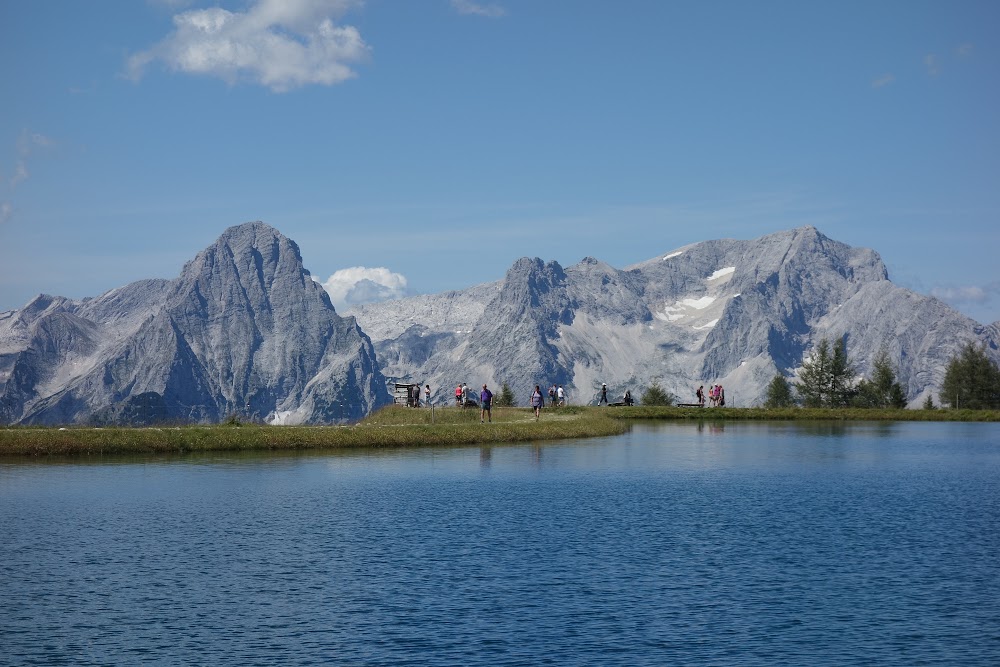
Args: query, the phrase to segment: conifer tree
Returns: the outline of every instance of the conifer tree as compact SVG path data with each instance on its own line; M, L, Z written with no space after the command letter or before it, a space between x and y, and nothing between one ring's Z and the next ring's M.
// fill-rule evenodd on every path
M675 398L672 393L665 391L655 380L652 385L645 390L640 399L642 405L655 406L669 406L674 402Z
M940 394L941 405L948 404L953 408L972 409L1000 409L1000 370L986 355L984 346L977 347L970 341L959 354L953 357L947 368Z
M896 379L896 373L890 360L887 350L883 347L879 352L872 364L871 378L862 380L859 384L856 397L854 403L860 407L871 408L906 408L906 397L901 385Z
M829 383L831 359L829 343L824 337L816 346L812 355L808 361L804 361L799 376L799 380L794 386L805 407L812 408L825 407L829 402Z
M836 341L832 347L828 339L824 338L819 341L809 361L804 361L799 376L799 381L794 385L805 407L843 407L849 405L855 393L853 378L854 370L846 350L846 341L842 338Z
M502 384L501 390L499 396L494 400L497 407L513 407L516 403L516 399L514 393L507 382L505 380Z
M766 399L764 405L767 408L785 408L794 406L795 404L791 386L785 377L779 373L773 379L769 385L767 391Z

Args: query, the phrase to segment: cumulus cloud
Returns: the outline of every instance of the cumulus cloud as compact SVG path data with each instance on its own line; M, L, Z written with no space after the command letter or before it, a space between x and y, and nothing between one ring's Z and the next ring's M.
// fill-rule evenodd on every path
M382 301L399 298L412 294L405 276L383 267L371 268L358 266L338 270L325 281L321 283L337 309L341 310L349 306Z
M984 303L990 300L995 296L1000 295L1000 281L996 281L983 286L936 287L931 290L931 295L951 304L961 304Z
M486 4L469 0L451 0L452 7L460 14L481 16L489 18L499 18L506 15L506 10L501 6L494 4Z
M894 82L895 78L891 73L887 73L873 80L871 84L872 88L880 88L888 85Z
M159 61L174 71L218 77L230 83L248 81L265 86L276 92L283 92L306 85L333 85L354 77L353 64L366 60L371 51L355 27L333 22L350 9L360 4L359 0L256 0L243 12L232 12L219 7L187 11L173 16L174 31L150 49L132 55L127 62L128 76L137 82L151 63Z

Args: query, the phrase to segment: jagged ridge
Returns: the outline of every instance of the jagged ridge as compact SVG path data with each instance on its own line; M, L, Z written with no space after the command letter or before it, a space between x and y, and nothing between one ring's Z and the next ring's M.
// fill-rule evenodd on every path
M444 399L456 382L510 384L523 404L534 385L564 384L575 402L594 402L603 382L619 397L627 388L635 393L655 381L688 401L699 384L723 383L731 404L747 406L762 402L767 385L777 372L792 378L810 348L822 337L848 336L848 350L862 375L883 345L898 366L900 379L912 404L937 391L947 363L967 340L984 342L997 358L997 327L983 327L935 299L892 285L882 260L874 250L846 246L808 226L749 240L715 240L689 245L621 270L589 257L564 270L558 263L526 258L516 261L502 281L444 295L417 297L351 309L374 342L386 376L431 383ZM462 302L461 318L449 319L447 303Z
M317 423L355 420L390 400L370 342L352 318L337 315L325 292L303 267L297 245L261 221L228 228L214 244L197 255L174 281L141 281L80 302L42 295L20 310L0 315L0 418L7 422L44 423L113 422L152 411L159 420L214 422L231 415L280 423Z

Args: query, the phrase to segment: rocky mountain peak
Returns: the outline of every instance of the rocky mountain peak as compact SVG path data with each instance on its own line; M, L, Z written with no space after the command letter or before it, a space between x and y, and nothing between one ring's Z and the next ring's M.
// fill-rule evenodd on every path
M231 414L278 423L315 423L357 419L390 400L370 342L352 318L339 318L323 288L304 270L298 245L264 222L252 222L228 228L214 243L196 255L173 281L143 281L79 302L38 299L29 304L28 315L57 308L63 316L48 315L49 325L7 345L11 351L0 356L0 396L18 397L4 403L2 420L38 423L59 423L95 420L112 421L124 414L134 414L129 402L156 403L158 415L179 421L217 421ZM30 351L44 348L43 344L55 351L41 359Z
M392 374L435 383L507 381L519 396L526 396L535 384L564 383L576 403L592 400L603 381L619 397L626 388L635 392L655 381L684 399L700 384L723 383L732 405L757 405L777 372L793 378L807 351L821 338L849 336L849 352L862 375L882 345L889 349L911 403L918 403L940 383L947 361L968 340L985 341L990 349L996 349L997 326L981 327L938 301L894 286L878 253L830 239L809 225L749 240L721 239L689 244L620 270L589 256L567 269L538 258L520 258L508 271L497 292L485 291L420 296L419 309L410 306L410 300L368 305L359 315L359 323L373 338L377 351L392 351ZM481 299L482 309L463 308L462 312L480 314L474 325L440 316L455 299ZM395 323L394 313L406 313L407 335L399 335L403 322ZM405 351L419 340L419 356Z

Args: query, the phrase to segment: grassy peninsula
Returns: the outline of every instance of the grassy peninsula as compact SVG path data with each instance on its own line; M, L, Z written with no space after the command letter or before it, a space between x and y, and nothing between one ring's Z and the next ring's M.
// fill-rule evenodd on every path
M481 424L479 410L454 408L414 409L393 406L379 411L362 421L350 426L272 426L232 422L227 424L144 427L31 427L13 426L0 428L0 456L92 455L109 454L176 453L207 451L243 451L310 450L356 448L386 448L513 443L616 435L627 431L632 420L730 421L737 420L810 421L1000 421L1000 411L955 410L754 408L598 407L571 406L545 409L537 422L529 408L494 408L492 423Z
M393 406L379 411L357 424L346 426L273 426L233 422L224 424L146 427L14 427L0 428L0 456L80 455L141 453L178 453L208 451L295 450L354 448L380 448L505 443L616 435L628 430L627 422L611 417L612 412L576 407L546 410L537 422L529 408L494 408L492 423L481 424L479 410L451 408L413 409Z

